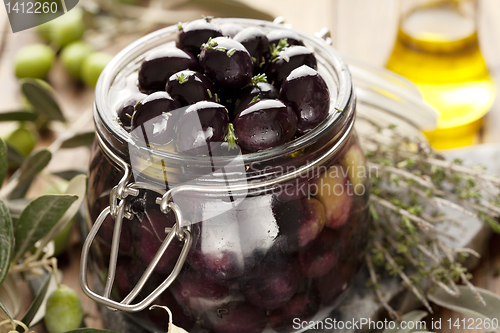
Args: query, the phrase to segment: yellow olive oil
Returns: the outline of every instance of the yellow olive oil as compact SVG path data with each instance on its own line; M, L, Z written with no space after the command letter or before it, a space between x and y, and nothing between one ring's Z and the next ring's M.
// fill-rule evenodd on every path
M416 83L423 96L424 100L436 108L440 114L437 129L425 134L435 148L444 149L464 146L473 144L475 135L481 126L482 118L490 109L494 101L495 87L480 51L475 20L462 14L459 9L451 3L438 3L417 8L401 19L396 42L393 51L387 64L387 68L407 78Z

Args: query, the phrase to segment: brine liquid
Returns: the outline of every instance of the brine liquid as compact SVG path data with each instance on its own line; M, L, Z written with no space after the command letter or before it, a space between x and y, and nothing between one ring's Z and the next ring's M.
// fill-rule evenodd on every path
M425 100L439 111L438 129L425 134L435 148L443 149L471 145L474 141L474 135L480 127L482 118L491 107L494 100L495 88L479 48L476 26L474 19L461 14L459 10L452 3L417 8L401 20L397 40L386 67L416 83Z

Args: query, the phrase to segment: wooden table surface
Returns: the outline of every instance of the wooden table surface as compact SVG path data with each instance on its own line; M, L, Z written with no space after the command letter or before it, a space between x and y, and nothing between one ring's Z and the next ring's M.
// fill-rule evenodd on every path
M284 16L287 22L296 28L312 34L324 27L331 29L334 46L342 53L362 60L369 64L382 67L387 59L395 39L397 24L397 0L289 0L240 0L256 8L264 10L275 16ZM41 40L34 29L12 34L4 7L0 6L0 81L1 111L21 109L19 86L13 74L13 57L16 51L24 45ZM492 74L496 79L500 79L500 19L500 0L481 0L479 16L479 31L482 50ZM79 119L82 113L90 113L93 96L93 91L73 83L63 69L60 63L56 62L55 67L50 74L49 79L57 93L57 97L69 121ZM500 237L495 235L479 266L474 272L474 284L500 294L500 278L498 273L500 266ZM88 163L89 154L85 148L72 150L58 151L47 169L52 171L75 167L80 168ZM62 264L64 272L64 283L80 292L78 277L80 244L75 232L67 258ZM484 127L478 137L478 141L487 143L500 142L500 132L496 128L500 123L500 102L497 101L484 122ZM95 304L82 294L83 306L88 315L84 321L88 327L102 328L100 317ZM138 36L123 36L108 48L108 52L115 53ZM433 315L435 319L438 315L445 321L449 318L463 318L460 314L445 310ZM42 180L38 180L29 195L36 195L48 184ZM10 124L0 124L0 135L5 133L14 125ZM46 146L53 140L55 136L42 139L39 145ZM440 332L467 332L467 330L444 329ZM24 307L28 306L30 296L28 292L25 296ZM82 126L93 126L89 116ZM43 327L37 326L36 333L44 332Z

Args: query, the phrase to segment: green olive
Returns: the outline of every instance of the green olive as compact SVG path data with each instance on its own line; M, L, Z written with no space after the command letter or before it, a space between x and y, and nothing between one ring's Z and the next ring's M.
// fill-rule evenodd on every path
M83 317L83 311L80 299L77 293L72 289L64 285L60 285L58 289L51 293L47 300L46 307L46 311L44 321L46 327L49 333L60 333L69 331L80 327Z
M56 257L61 255L66 249L69 243L69 242L73 228L74 223L74 219L72 219L72 220L68 222L62 230L55 236L53 240L54 242L54 256Z
M66 190L68 188L69 182L65 180L61 180L61 181L54 182L52 183L45 189L44 194L63 194Z
M84 59L92 53L93 51L92 47L86 43L81 41L77 41L70 44L65 47L62 51L60 56L63 64L66 69L72 76L76 78L80 78L81 67Z
M20 49L15 56L14 62L15 74L18 78L42 78L46 77L54 62L55 56L54 52L50 47L43 44L30 44Z
M30 154L36 144L37 138L34 131L22 126L17 129L8 135L5 139L6 141L20 152L26 156Z
M92 54L85 58L82 65L81 72L81 77L84 83L94 88L96 84L101 73L105 67L111 60L112 56L106 53L98 52Z
M74 9L52 21L48 28L50 31L50 41L54 43L57 47L61 48L73 42L81 39L83 35L85 28L83 20L83 12L78 8L74 8Z

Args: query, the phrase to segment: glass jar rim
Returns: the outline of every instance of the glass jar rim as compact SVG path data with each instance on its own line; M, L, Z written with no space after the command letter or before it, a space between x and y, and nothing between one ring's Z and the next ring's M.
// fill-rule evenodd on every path
M326 59L333 68L337 77L337 94L334 102L330 104L330 111L328 116L323 122L313 129L300 137L280 146L244 155L247 162L253 162L293 153L306 147L311 143L319 140L323 134L327 133L343 120L347 119L354 110L355 99L352 78L347 65L336 50L326 43L324 39L273 22L253 19L229 18L217 18L212 20L218 24L233 23L249 26L261 27L267 29L291 30L298 35L307 44L327 55ZM111 133L122 144L134 144L132 137L116 120L113 112L107 102L109 90L118 74L141 55L150 50L149 46L178 32L177 24L156 31L144 36L133 42L119 52L104 69L100 76L95 89L94 116L95 120L99 119L107 131ZM191 156L154 148L155 147L137 147L149 154L154 154L168 160L182 160L189 162L205 161L207 156ZM222 155L221 159L231 159ZM350 120L354 122L354 117Z

